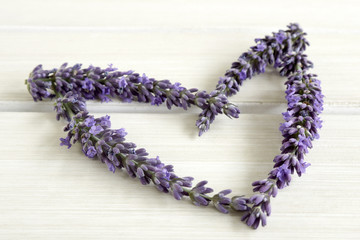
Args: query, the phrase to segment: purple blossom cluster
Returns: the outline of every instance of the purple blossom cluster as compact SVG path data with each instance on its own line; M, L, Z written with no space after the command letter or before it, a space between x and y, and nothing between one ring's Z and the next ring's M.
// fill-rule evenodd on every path
M62 118L66 119L67 121L71 121L71 117L69 114L72 112L77 112L86 111L86 108L85 99L77 94L75 94L71 92L67 92L63 97L58 97L55 102L54 110L56 111L56 119L59 120Z
M237 61L232 63L231 68L227 70L224 77L221 77L215 89L212 93L212 98L221 98L225 99L236 94L240 89L240 87L246 79L251 79L254 75L264 73L267 66L272 64L275 68L282 67L280 72L282 76L287 76L295 70L290 67L295 67L297 63L307 64L307 67L311 67L312 63L306 59L306 55L302 54L309 42L305 38L306 32L305 34L298 24L290 24L287 31L281 30L275 33L262 39L255 39L256 45L251 47L249 51L242 54ZM210 128L210 124L214 121L217 114L222 113L221 108L217 111L212 111L210 103L206 106L200 114L196 124L199 129L199 135L201 135ZM240 112L238 108L231 104L234 117L237 117Z
M240 113L239 109L233 104L229 102L227 97L223 95L218 95L215 90L209 94L205 92L200 92L197 94L198 98L195 103L204 110L199 114L200 118L196 121L196 125L199 129L199 136L200 136L209 129L210 123L214 120L216 115L223 113L230 118L238 118Z
M154 158L147 158L148 154L144 148L137 148L136 144L124 141L127 133L123 128L114 130L110 128L111 124L109 115L97 118L85 111L79 111L67 125L64 130L68 132L67 138L61 140L61 144L70 147L72 143L81 142L83 153L89 158L97 157L102 163L105 163L108 169L114 173L116 169L125 169L129 176L134 178L138 178L141 183L145 185L153 182L159 190L166 193L172 191L176 192L176 199L180 196L188 193L182 191L182 187L191 187L193 178L189 177L180 178L174 174L172 165L166 165L161 162L158 157Z
M312 149L312 140L319 138L318 130L322 127L319 115L323 110L323 96L321 92L320 83L315 74L307 74L305 70L308 67L298 62L296 68L300 69L288 76L286 95L288 103L287 111L283 113L284 120L279 129L284 137L281 148L281 153L274 158L274 167L270 172L268 178L263 180L253 182L254 192L258 192L255 196L260 196L257 198L250 198L250 201L253 205L242 218L248 225L256 228L260 219L264 224L264 212L268 217L271 211L270 202L270 197L276 197L278 190L283 188L289 185L291 181L291 175L295 172L300 176L305 172L310 163L305 162L304 157L310 147Z
M66 63L58 69L44 70L40 64L32 72L26 82L29 91L35 101L56 98L54 109L58 120L62 117L69 122L64 129L67 133L66 137L60 139L60 144L69 148L78 141L81 145L83 153L89 158L97 158L112 172L123 168L131 177L136 178L144 185L153 183L159 191L172 194L177 201L187 196L196 206L208 206L212 203L216 209L225 214L231 210L243 213L241 220L251 227L256 229L260 224L265 227L267 218L271 213L270 199L277 196L278 191L291 183L291 175L296 172L300 177L310 164L304 161L304 156L312 146L312 140L319 138L318 129L322 127L319 115L323 109L323 96L321 92L320 83L316 75L307 73L312 64L303 52L309 44L304 37L306 35L297 24L289 24L288 30L275 33L262 39L256 39L257 44L239 58L220 80L215 90L209 93L195 89L187 89L179 83L172 84L168 79L159 81L130 71L121 73L111 66L104 69L96 67L81 68L80 63L68 68ZM208 130L216 115L223 113L229 117L237 118L240 112L237 107L228 101L228 97L237 93L244 80L264 72L268 64L280 69L280 74L287 77L286 86L287 111L282 114L285 121L279 128L284 138L282 142L281 153L274 158L274 166L266 179L253 182L253 195L249 198L242 196L228 197L232 190L227 189L210 196L214 189L207 187L207 181L201 181L192 187L193 177L179 177L174 172L173 166L162 163L158 157L150 158L144 148L137 148L136 144L126 141L126 129L111 129L110 117L106 115L97 119L86 111L86 101L96 99L107 102L114 97L126 102L137 101L158 105L165 103L170 110L173 106L187 108L193 105L203 109L196 124L200 130L199 135Z
M85 106L85 100L77 95L69 92L57 101L57 114L61 116L62 111L66 111L65 120L71 115L71 119L64 129L68 133L66 138L61 138L60 144L69 148L76 142L81 142L83 153L89 158L93 158L97 157L101 162L105 163L110 171L114 173L116 169L125 169L130 177L137 178L144 185L148 184L152 182L159 190L165 193L172 193L175 199L179 200L186 196L190 198L195 205L200 206L207 206L212 202L217 209L224 213L228 213L231 203L234 210L239 211L244 211L244 201L237 199L233 202L224 196L231 192L231 190L225 190L220 192L212 197L207 194L214 190L205 186L208 181L201 181L192 188L193 177L178 177L174 172L172 165L166 165L160 161L159 157L153 158L147 158L148 154L144 148L137 149L136 144L125 141L126 132L123 128L115 130L111 128L110 116L105 116L96 118L85 110L78 108L72 107L74 102L78 103L82 102L81 106Z
M66 62L58 69L44 70L40 64L34 69L27 80L30 91L35 101L41 100L44 98L51 98L55 96L53 92L63 95L69 92L76 94L88 100L92 100L96 99L105 102L111 101L111 98L118 98L125 102L130 102L134 101L150 103L153 105L159 105L165 102L169 109L173 106L180 107L186 109L194 104L195 96L193 93L198 91L194 88L188 90L179 83L172 84L169 80L158 81L152 78L147 77L145 74L141 75L132 71L119 71L111 65L104 69L98 67L90 66L84 69L80 63L70 67Z

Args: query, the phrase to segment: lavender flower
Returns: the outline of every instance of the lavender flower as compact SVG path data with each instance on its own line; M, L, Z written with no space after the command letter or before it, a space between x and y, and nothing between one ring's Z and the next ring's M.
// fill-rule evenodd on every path
M136 149L135 143L125 142L126 132L122 129L114 130L110 129L111 124L108 116L96 118L83 111L74 116L65 129L68 133L67 137L62 140L63 145L71 146L70 141L77 142L81 142L83 151L88 158L98 157L98 159L105 163L110 171L115 172L115 170L124 168L131 177L137 177L142 184L148 184L152 181L160 191L167 192L171 191L171 184L186 187L191 187L192 177L180 178L173 173L173 169L171 165L164 165L158 158L147 158L148 153L143 149Z
M95 89L93 84L96 83L93 80L86 77L84 80L83 82L82 80L82 88L86 91L91 91Z
M249 226L255 229L259 226L260 222L262 223L262 227L266 225L266 216L268 216L271 214L270 197L264 194L254 194L249 200L250 204L253 204L253 207L251 208L243 215L241 220L243 221Z
M221 114L223 113L230 118L238 118L240 111L236 107L236 106L228 101L227 97L223 95L219 95L217 91L214 91L209 94L205 93L206 92L201 92L197 94L197 98L198 103L204 110L199 114L199 118L196 123L196 125L199 129L199 136L201 136L204 132L208 130L211 123L215 118L216 114Z
M232 197L230 205L231 208L236 211L245 211L249 210L249 208L248 204L250 203L248 198L246 198L243 196L235 196L233 197Z
M282 44L285 39L286 39L286 34L285 32L280 30L278 33L275 33L275 37L276 41L280 44Z
M25 82L27 85L28 90L32 97L33 97L34 101L40 101L47 98L51 99L56 96L55 95L55 94L48 91L51 87L51 81L48 81L47 78L48 75L52 75L56 70L55 69L51 70L42 70L42 65L38 65L30 74L28 79Z
M67 146L69 150L69 148L73 145L70 143L70 139L67 137L65 138L60 138L61 144L60 142L60 146Z
M314 74L307 74L304 70L299 70L289 75L288 80L285 84L287 85L286 98L288 101L288 110L283 114L285 122L279 128L284 138L281 149L281 154L274 157L274 169L270 171L268 179L256 181L252 184L254 187L254 192L260 192L249 199L253 205L243 217L242 220L246 222L249 226L256 228L261 220L262 224L267 224L263 214L265 211L269 217L271 210L269 201L271 196L275 198L279 189L289 185L291 181L291 175L296 171L300 177L310 164L304 161L304 156L312 146L311 141L319 137L318 130L321 126L321 121L318 115L323 111L323 97L320 87L320 81L316 79ZM301 69L303 66L306 70L308 68L299 61L294 68Z
M54 97L53 91L63 96L70 92L87 100L97 99L102 101L107 102L116 97L125 102L130 102L134 101L143 102L148 102L154 105L158 105L165 103L170 110L172 106L184 108L185 110L195 104L196 97L194 93L198 91L195 88L187 89L179 83L172 84L169 80L162 80L158 81L152 78L147 77L145 74L141 75L132 71L121 72L111 66L107 68L103 69L99 67L90 66L84 69L80 63L70 67L65 63L58 69L44 70L40 64L34 69L26 81L29 91L32 95L35 101Z
M191 190L189 194L189 196L194 204L198 206L206 206L211 202L211 198L207 197L206 194L209 193L213 192L213 189L204 186L207 184L207 181L201 181L193 188Z
M195 187L191 188L193 177L185 177L181 178L174 174L172 165L166 165L160 161L159 157L153 158L148 158L146 150L142 148L137 149L134 143L124 141L127 134L124 129L119 129L115 130L111 129L110 117L106 116L98 118L94 118L85 111L76 112L76 109L65 107L68 102L63 100L68 98L64 96L64 99L59 100L62 108L70 112L66 114L73 117L64 129L68 134L66 138L61 138L61 145L71 147L72 143L80 142L84 153L87 157L92 158L96 157L105 164L109 170L114 173L116 169L120 169L124 168L131 177L138 178L142 184L147 184L153 182L157 189L165 193L172 192L175 199L179 200L184 196L188 196L196 206L208 206L210 202L213 202L216 208L224 212L230 203L229 199L225 197L232 190L226 190L221 192L213 197L206 195L214 190L205 186L207 181L199 182ZM75 100L80 101L81 97Z
M96 156L97 152L94 146L93 146L89 144L88 143L87 148L85 155L90 158L94 158Z
M244 214L241 219L243 221L249 226L255 229L259 226L260 222L261 222L263 227L264 226L267 224L266 216L264 212L262 212L260 208L256 207L257 208L254 208Z
M282 63L278 66L282 68L280 71L280 75L283 76L288 76L293 73L300 69L305 70L309 69L313 66L312 62L307 60L307 55L306 55L301 52L291 52L293 53L286 54L282 59Z
M85 110L86 108L85 99L72 92L68 92L62 97L58 97L56 100L54 108L57 114L56 117L58 121L61 118L63 118L70 122L72 116L69 115L69 111L76 114L77 113Z
M227 209L229 209L231 202L230 198L226 197L225 196L231 193L231 190L229 189L221 191L217 194L214 195L212 199L214 206L221 212L225 214L226 214L230 211Z
M267 179L263 179L265 180L256 181L252 183L252 186L254 186L253 192L267 193L269 196L276 197L276 196L278 192L278 188L274 182L274 181Z

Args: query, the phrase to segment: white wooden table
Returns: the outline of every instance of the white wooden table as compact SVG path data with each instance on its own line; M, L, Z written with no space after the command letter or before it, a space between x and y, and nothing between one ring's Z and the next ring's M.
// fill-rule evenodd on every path
M359 239L360 229L360 139L360 83L359 76L360 54L360 1L228 1L73 1L27 1L0 1L0 181L0 239ZM322 81L325 98L324 122L320 140L314 142L314 147L306 157L312 165L301 179L295 176L290 187L283 189L272 203L273 212L266 227L254 231L244 225L237 214L224 215L211 208L194 207L188 200L176 201L169 195L160 193L152 186L144 186L121 171L111 174L101 162L88 160L77 145L68 150L59 146L59 138L64 136L62 129L65 122L57 122L50 102L34 103L23 82L37 64L41 63L48 69L58 67L64 62L90 64L102 66L112 63L122 70L134 70L158 79L166 79L209 91L213 89L218 79L238 56L254 44L253 39L283 28L290 22L298 22L307 33L311 45L306 52L315 65L313 70ZM264 178L272 167L272 159L279 151L281 136L277 128L282 121L281 112L285 110L284 81L273 69L268 69L267 74L255 77L245 83L239 94L230 99L243 110L238 120L230 120L224 116L217 117L209 132L198 138L194 124L198 113L198 109L168 111L165 106L155 107L149 105L114 102L110 104L89 103L89 110L99 116L106 113L110 114L114 128L125 127L129 134L127 139L146 149L153 156L159 155L163 162L175 165L175 171L182 176L194 176L196 180L206 179L216 192L230 187L237 194L251 194L251 181Z

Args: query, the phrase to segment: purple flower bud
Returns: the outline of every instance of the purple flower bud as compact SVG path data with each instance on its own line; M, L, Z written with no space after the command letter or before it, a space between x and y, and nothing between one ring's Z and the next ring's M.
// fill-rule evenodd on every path
M281 31L277 33L276 32L275 37L276 41L280 44L284 43L283 42L286 38L286 36L284 32L282 31Z
M90 158L94 158L96 156L97 152L94 146L89 146L91 147L88 147L86 152L86 156Z
M266 225L266 215L257 207L250 210L243 215L241 219L243 221L249 226L255 229L259 226L260 222L261 222L263 227L264 226Z
M225 197L225 195L227 195L232 192L230 191L232 190L228 189L222 191L217 194L214 195L212 199L214 206L221 212L225 214L226 214L229 212L228 209L230 205L231 201L229 198Z
M120 88L124 88L128 86L128 84L125 77L124 76L122 77L118 80L118 87Z
M82 83L82 89L86 90L91 91L95 89L93 85L93 80L89 79L90 78L85 78L84 81L80 82Z
M114 174L115 173L115 169L116 169L114 165L113 166L113 162L112 164L108 159L105 159L105 162L110 172L111 170Z
M236 210L237 211L247 211L249 209L248 202L249 204L249 199L244 197L245 196L234 196L231 200L231 205L232 209Z
M68 149L72 146L70 142L70 138L68 137L67 136L64 140L64 138L60 138L60 142L61 140L60 146L67 146Z
M100 118L100 126L104 128L104 129L112 127L111 126L110 116L107 115Z
M104 130L101 126L97 125L95 127L95 125L91 127L89 131L89 133L94 134L92 135L96 135L100 133Z
M94 117L90 116L88 117L84 120L84 122L85 126L90 127L94 126L96 122L95 123Z

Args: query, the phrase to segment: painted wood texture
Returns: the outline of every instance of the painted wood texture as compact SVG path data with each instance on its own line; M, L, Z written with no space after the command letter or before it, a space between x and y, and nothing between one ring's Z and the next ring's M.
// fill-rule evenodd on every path
M0 1L0 151L0 239L266 239L358 239L360 232L360 165L359 161L360 151L360 82L357 77L360 60L360 22L358 1L216 1L31 1ZM224 215L211 208L194 207L188 200L176 201L169 195L160 193L152 186L144 186L121 171L112 174L98 161L87 159L76 144L70 150L59 146L59 138L64 136L62 130L64 122L56 122L51 102L34 103L23 82L30 72L40 62L47 68L57 67L64 62L90 64L103 66L111 62L121 70L131 69L158 79L167 79L209 91L240 54L254 44L253 39L283 28L290 22L299 22L308 35L311 45L306 52L315 66L312 72L317 73L322 81L325 97L324 125L320 137L306 158L312 165L301 178L294 176L290 187L282 190L272 203L273 213L268 219L268 226L253 231L240 222L240 216L235 214ZM272 158L279 153L281 138L278 127L282 121L281 113L285 108L283 79L270 67L265 74L246 81L239 93L230 100L239 105L242 113L238 119L230 120L224 116L219 116L208 132L198 139L195 125L198 109L168 111L164 106L156 107L144 104L115 102L107 104L89 102L89 110L99 116L110 113L114 129L124 127L129 134L127 139L148 150L151 156L159 155L161 160L174 166L180 176L193 176L197 180L207 179L216 192L230 187L235 194L251 194L251 181L265 178L272 166Z

